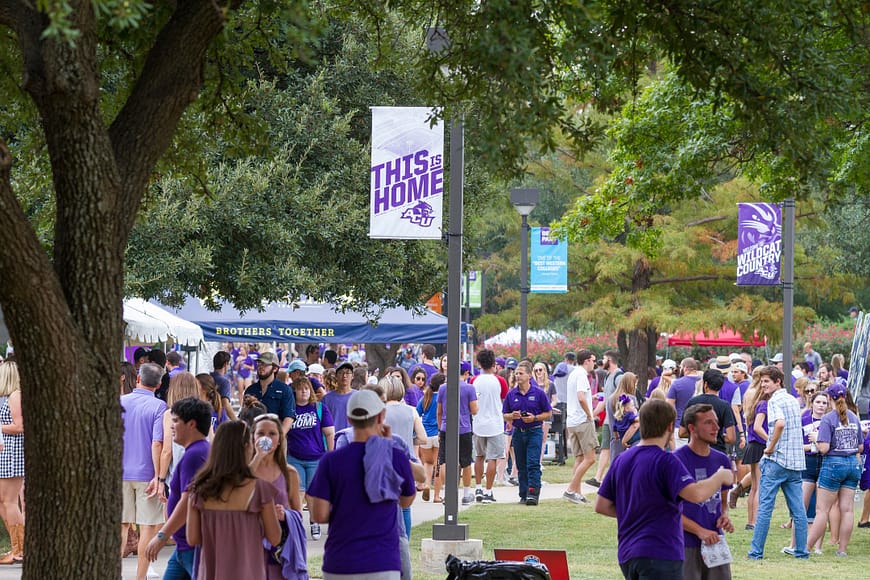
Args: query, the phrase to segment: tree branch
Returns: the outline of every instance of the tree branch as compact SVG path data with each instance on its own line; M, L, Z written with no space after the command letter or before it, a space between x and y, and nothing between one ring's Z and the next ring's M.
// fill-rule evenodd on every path
M224 16L217 3L212 0L191 0L177 3L177 8L158 35L127 101L108 130L122 182L122 200L120 207L124 214L119 222L120 234L125 239L133 225L140 202L154 166L170 144L178 123L187 107L196 99L203 82L203 70L206 51L225 23Z
M686 223L684 227L692 227L706 223L728 219L731 216L724 215L720 215L722 216L717 216L709 217L690 222Z
M699 275L697 276L679 277L658 279L649 281L650 285L693 281L712 280L723 280L728 279L728 277L719 275Z

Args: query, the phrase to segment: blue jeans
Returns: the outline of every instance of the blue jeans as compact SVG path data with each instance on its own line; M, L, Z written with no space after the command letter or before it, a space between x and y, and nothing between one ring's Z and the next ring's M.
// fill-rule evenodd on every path
M757 518L748 556L754 559L762 559L767 536L778 490L782 488L793 522L793 528L795 536L795 558L807 558L807 518L802 497L801 471L786 469L774 461L764 458L761 462L758 507Z
M300 480L300 490L305 492L316 471L320 459L310 460L302 460L288 455L287 460L288 464L292 465L298 472Z
M519 494L522 499L527 498L529 490L533 488L535 496L540 494L541 480L540 458L543 439L543 429L539 426L523 431L514 428L512 442L514 450L518 472L519 488Z
M191 580L194 576L195 549L180 551L176 548L174 552L168 561L166 569L164 573L163 580Z

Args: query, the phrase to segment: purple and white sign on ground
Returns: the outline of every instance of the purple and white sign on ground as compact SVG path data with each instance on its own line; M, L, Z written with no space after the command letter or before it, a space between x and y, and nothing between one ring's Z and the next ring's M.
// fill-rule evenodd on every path
M372 107L371 199L369 237L374 238L405 239L442 239L442 215L444 150L444 129L441 121L431 124L432 109L425 107Z
M738 242L737 265L737 286L776 285L780 283L781 245L782 224L781 217L781 208L779 204L767 203L739 203L738 208Z

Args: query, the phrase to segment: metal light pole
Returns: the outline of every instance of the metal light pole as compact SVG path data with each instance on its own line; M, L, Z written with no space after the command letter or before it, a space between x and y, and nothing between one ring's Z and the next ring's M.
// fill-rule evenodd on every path
M794 261L795 217L795 198L789 198L783 201L782 242L782 277L783 299L783 370L787 379L793 367L793 320L794 298Z
M520 348L520 358L525 360L527 353L527 333L528 329L527 316L527 301L530 288L529 280L528 249L530 230L527 217L533 210L538 202L539 194L539 189L511 189L511 201L522 218L521 268L520 303L520 325L521 329Z
M468 526L457 522L458 509L459 449L459 380L462 302L460 298L463 269L462 258L463 210L464 133L462 116L456 116L451 122L450 137L449 172L448 277L448 345L447 349L448 367L446 405L446 418L445 481L443 503L445 512L444 523L433 525L433 540L458 540L463 541L468 539ZM426 39L428 50L437 53L449 48L449 40L445 31L440 28L431 28L427 32Z

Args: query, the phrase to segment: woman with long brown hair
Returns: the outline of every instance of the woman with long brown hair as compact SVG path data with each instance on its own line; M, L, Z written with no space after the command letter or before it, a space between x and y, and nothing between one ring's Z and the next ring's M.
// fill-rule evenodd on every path
M302 506L299 475L296 469L287 463L287 454L286 439L277 415L267 413L254 418L253 434L255 454L249 465L253 474L258 478L273 485L277 492L274 501L278 522L285 522L286 513L285 508L301 513ZM270 551L264 551L268 580L282 580L281 566L277 562Z
M807 543L810 548L822 537L828 522L828 511L835 503L839 506L840 518L838 530L832 529L832 535L838 538L837 556L846 556L846 551L852 532L854 521L854 496L861 474L859 456L863 449L863 439L859 417L848 408L846 398L847 391L845 381L840 378L826 391L833 401L834 409L822 417L816 443L819 452L823 457L817 485L817 502L816 517L809 532Z
M216 432L208 460L191 484L186 529L188 544L201 547L198 568L198 580L216 580L226 578L243 578L255 580L266 580L267 575L263 552L263 538L275 547L280 543L282 534L275 507L276 488L270 483L256 477L248 464L253 453L251 432L245 422L229 421L221 425Z
M439 449L439 427L437 423L437 406L436 395L439 389L446 379L445 375L436 372L431 378L423 393L423 398L417 403L417 411L421 418L427 436L426 441L419 446L419 458L425 468L426 480L422 489L422 501L428 501L430 496L430 487L433 481ZM425 382L425 370L418 368L413 373L415 382L419 375ZM442 501L438 493L441 489L436 489L433 501L437 503Z

